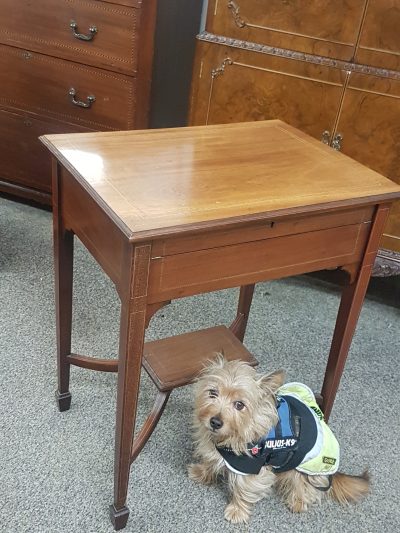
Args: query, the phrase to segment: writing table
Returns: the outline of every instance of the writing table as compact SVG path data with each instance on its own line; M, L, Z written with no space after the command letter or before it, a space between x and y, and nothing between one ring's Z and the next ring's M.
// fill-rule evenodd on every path
M157 423L172 389L192 381L204 360L220 349L230 358L240 357L256 365L255 360L242 344L255 283L325 269L340 269L346 276L321 393L321 402L327 418L330 414L391 202L400 196L400 188L389 180L280 121L272 121L159 130L49 135L41 138L53 155L53 196L58 364L58 404L61 411L70 408L69 373L71 364L95 370L118 371L115 447L114 501L109 514L116 530L125 527L130 512L126 505L130 467ZM119 356L117 360L102 360L71 353L73 237L74 233L80 239L114 283L121 301ZM172 299L241 286L237 315L229 329L222 326L144 344L145 329L152 315ZM133 440L142 363L158 389L153 411Z

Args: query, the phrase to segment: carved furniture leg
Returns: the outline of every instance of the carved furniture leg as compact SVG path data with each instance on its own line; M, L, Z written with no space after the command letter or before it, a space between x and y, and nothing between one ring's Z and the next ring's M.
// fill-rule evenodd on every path
M369 239L361 266L358 275L355 280L350 282L343 290L328 360L322 389L323 409L326 420L329 418L346 360L366 292L377 251L379 242L388 213L389 209L383 205L377 211L373 223Z
M58 389L56 392L56 398L59 410L64 411L70 409L71 399L71 395L69 391L70 364L67 358L71 352L72 310L73 268L73 233L64 228L60 211L60 204L57 169L54 167L53 176L53 223L54 245L55 278L56 322L57 344Z
M110 507L110 517L116 531L126 526L130 510L126 506L126 501L130 470L132 441L136 417L145 330L146 326L147 288L151 245L145 245L134 247L133 254L127 244L127 271L125 277L125 289L121 291L121 314L119 360L118 365L118 383L116 421L115 444L114 489L114 503Z
M255 285L251 283L250 285L242 286L240 288L239 300L238 304L237 313L235 320L231 323L230 329L235 336L242 342L243 342L249 316Z

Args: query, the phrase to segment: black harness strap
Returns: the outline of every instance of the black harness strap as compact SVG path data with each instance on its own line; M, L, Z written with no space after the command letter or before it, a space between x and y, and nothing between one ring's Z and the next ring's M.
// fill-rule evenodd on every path
M282 396L289 407L289 421L292 434L290 438L286 435L282 435L282 424L278 421L273 438L269 434L265 435L256 443L248 443L248 450L252 453L237 455L229 448L216 448L230 467L239 473L250 474L258 474L263 466L270 465L276 473L283 472L296 468L315 444L318 431L313 415L305 404L299 400L289 395ZM282 446L282 442L287 441L291 442Z

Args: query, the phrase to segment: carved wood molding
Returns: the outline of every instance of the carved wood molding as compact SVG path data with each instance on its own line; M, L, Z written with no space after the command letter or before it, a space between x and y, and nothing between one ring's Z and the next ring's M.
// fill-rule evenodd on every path
M393 251L385 249L379 249L373 268L372 273L372 277L385 277L397 275L400 275L400 253Z
M196 36L198 40L250 51L292 59L326 66L350 72L354 72L388 78L400 80L400 72L392 70L380 68L362 64L354 63L322 56L314 55L288 49L270 46L228 37L209 33L205 31Z

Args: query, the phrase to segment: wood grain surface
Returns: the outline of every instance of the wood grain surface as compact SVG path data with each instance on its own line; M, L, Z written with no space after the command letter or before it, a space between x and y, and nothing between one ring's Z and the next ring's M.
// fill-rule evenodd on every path
M10 45L110 70L127 74L136 72L139 34L138 29L140 21L140 10L114 5L108 3L79 0L42 0L36 3L29 0L20 0L16 10L14 0L1 0L0 5L0 42ZM76 33L90 36L89 28L96 27L97 31L91 41L80 40L74 36L69 25L73 20L77 25ZM53 12L57 9L57 15Z
M363 25L359 45L357 49L356 58L358 62L376 66L382 68L386 68L396 70L400 70L400 4L399 0L369 0L364 24Z
M74 175L94 199L111 212L124 230L129 229L133 240L173 234L175 228L178 233L199 227L221 226L221 222L258 219L268 216L299 213L307 206L307 211L370 204L377 200L388 200L400 196L400 187L382 176L280 121L261 122L160 130L72 134L42 137L43 142Z
M388 177L400 185L400 155L399 151L400 141L400 82L396 80L386 79L359 74L352 74L344 98L342 111L336 131L343 136L342 149L344 153L365 164L372 169ZM382 247L400 252L400 202L398 201L393 204L381 244Z
M358 34L364 11L365 0L322 0L305 2L304 0L236 0L232 1L224 0L209 0L208 14L206 29L210 32L235 38L280 47L346 60L350 60L353 56Z

